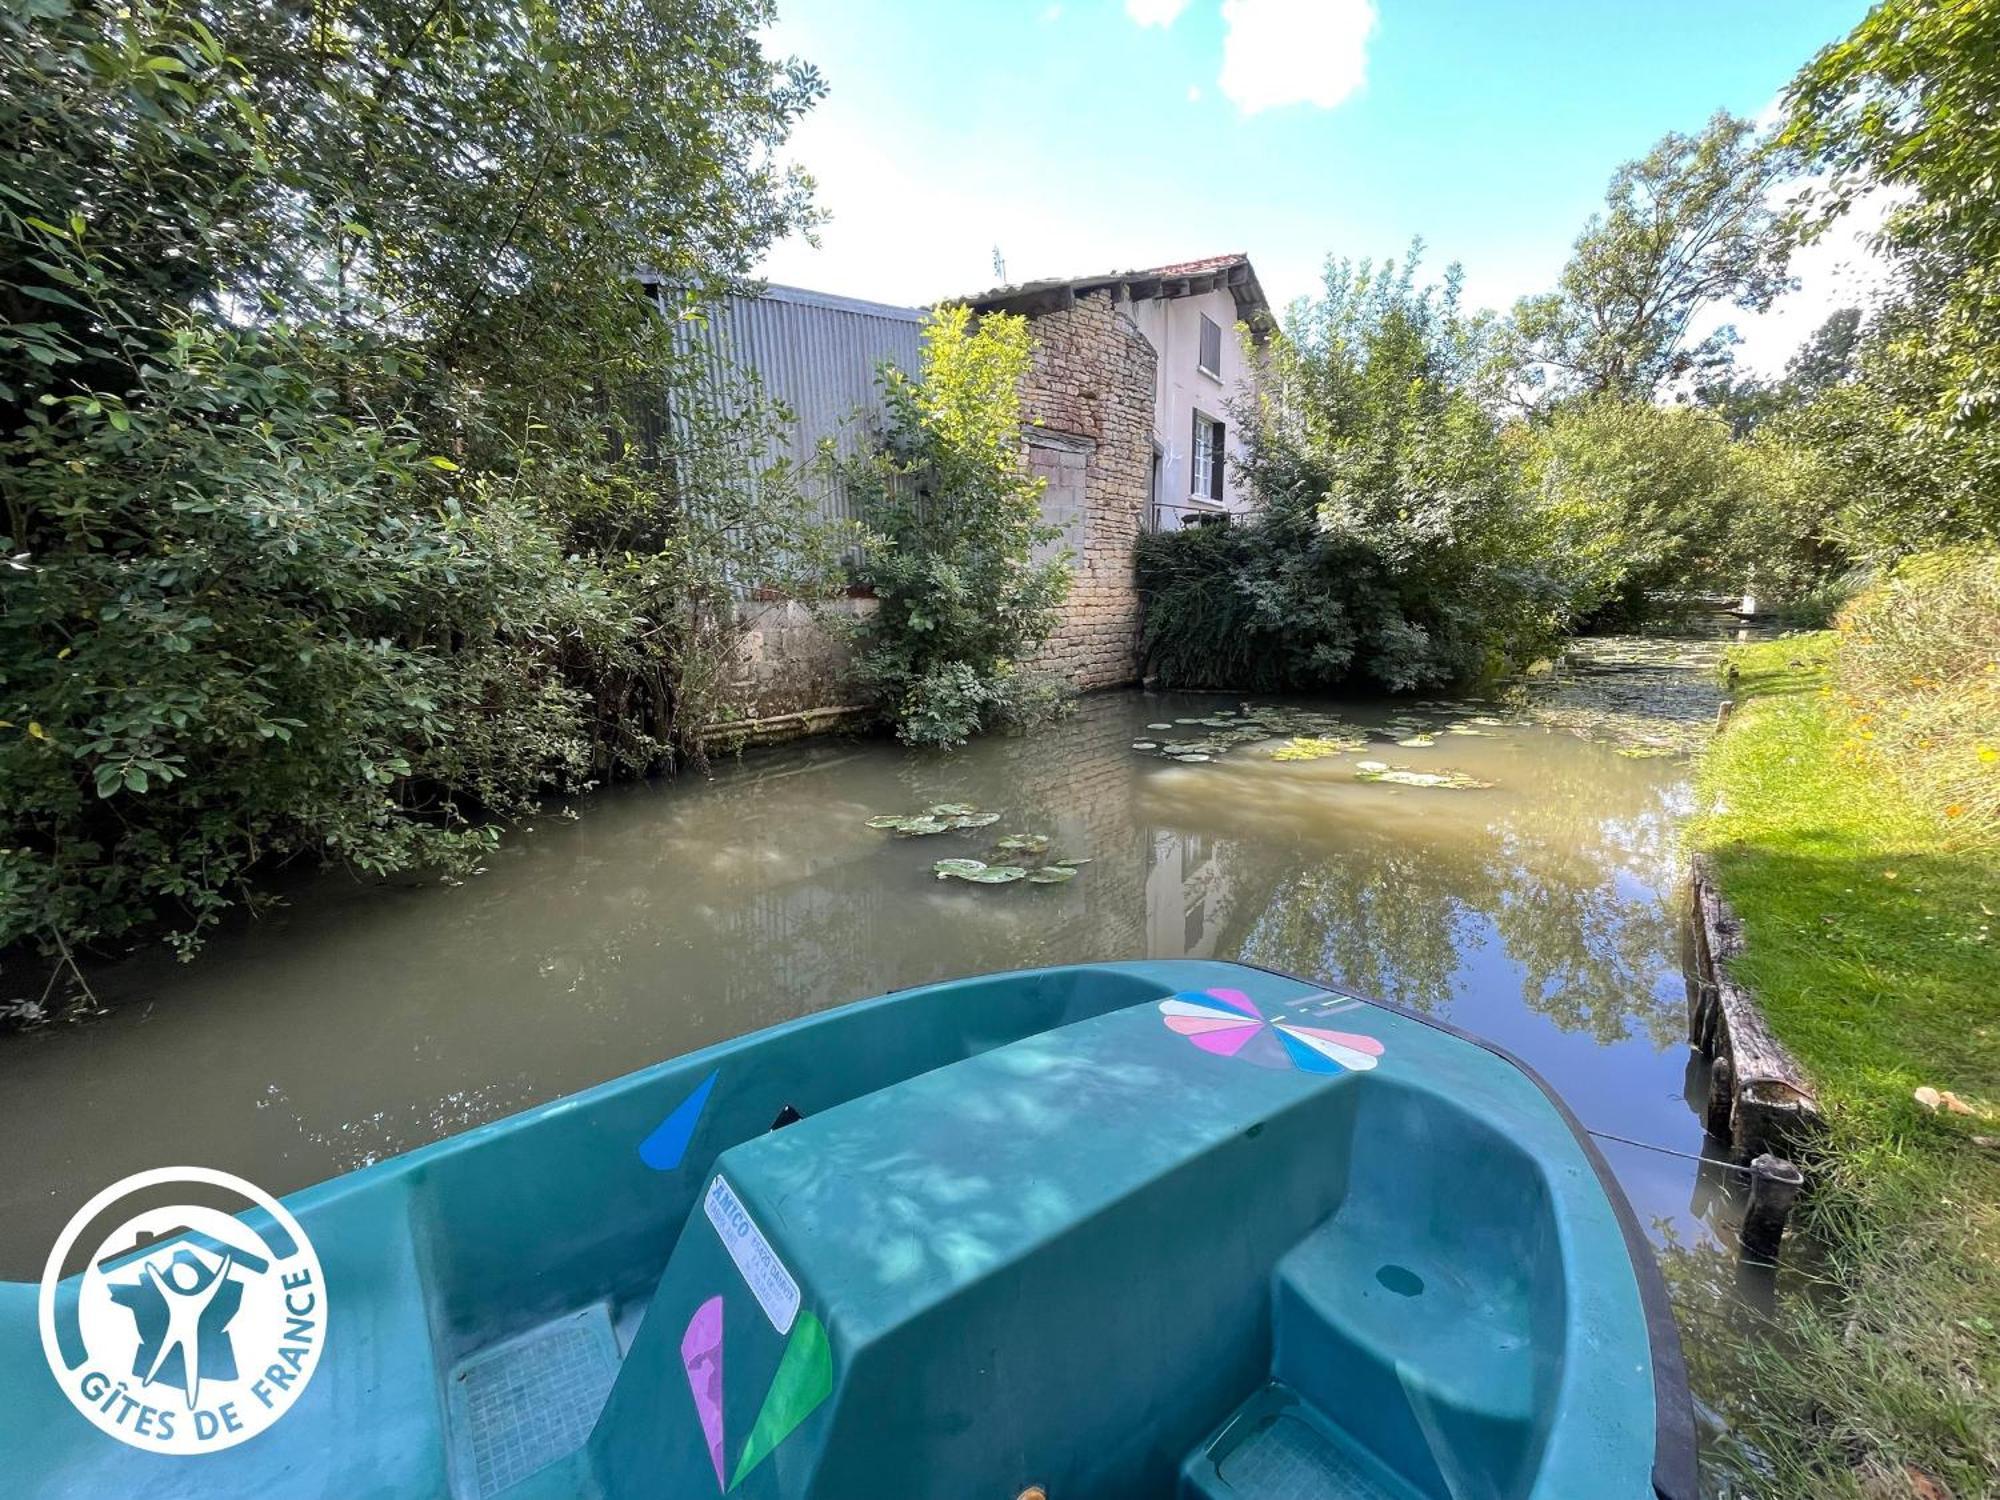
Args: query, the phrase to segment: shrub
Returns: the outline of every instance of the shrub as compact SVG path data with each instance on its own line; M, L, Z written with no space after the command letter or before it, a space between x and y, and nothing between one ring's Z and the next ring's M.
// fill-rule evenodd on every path
M1560 621L1559 593L1520 519L1522 494L1517 466L1479 392L1484 323L1459 313L1455 269L1441 286L1417 287L1415 250L1400 266L1329 262L1320 299L1297 306L1268 350L1271 397L1238 417L1250 434L1243 475L1260 506L1250 522L1219 533L1187 532L1150 539L1139 554L1146 668L1167 685L1305 690L1357 685L1403 691L1489 675L1544 649Z
M1066 556L1035 561L1035 550L1061 534L1040 518L1042 483L1022 471L1019 384L1032 360L1027 320L1015 315L989 315L974 324L968 308L949 306L936 309L924 327L922 365L916 378L888 365L880 377L887 412L882 442L841 471L868 533L858 578L872 588L880 606L863 627L853 669L856 680L909 744L952 745L988 728L1054 711L1061 694L1021 665L1050 636L1071 578Z
M1733 585L1740 577L1730 553L1734 521L1743 504L1747 476L1725 423L1704 410L1601 397L1564 406L1523 437L1526 477L1534 493L1534 522L1544 529L1540 545L1561 565L1567 607L1576 628L1638 625L1671 604L1674 594Z
M631 273L654 264L690 306L730 288L777 233L808 218L802 181L768 165L789 124L819 93L816 74L764 56L756 1L588 0L560 8L475 0L415 13L365 0L310 6L133 4L9 6L0 23L0 772L0 949L26 941L69 955L77 941L166 928L185 953L272 861L300 855L379 871L473 859L545 787L664 767L702 725L732 579L762 579L800 514L785 472L760 481L705 446L721 430L756 445L770 407L709 389Z
M1886 759L1934 811L1969 839L1982 842L2000 839L2000 550L1959 549L1910 557L1840 615L1836 678L1857 736Z

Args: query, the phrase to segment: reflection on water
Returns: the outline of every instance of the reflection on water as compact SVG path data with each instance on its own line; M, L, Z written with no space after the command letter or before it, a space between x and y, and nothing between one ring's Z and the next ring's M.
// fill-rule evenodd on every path
M886 743L827 742L751 755L702 779L605 791L510 842L479 877L455 887L408 880L384 889L334 877L309 885L282 913L219 938L193 967L145 960L94 977L111 1015L0 1041L0 1126L11 1160L0 1194L0 1276L29 1277L73 1207L118 1174L187 1161L231 1170L282 1192L703 1044L826 1005L954 975L1023 965L1143 956L1235 957L1322 977L1443 1017L1512 1049L1546 1075L1588 1125L1689 1152L1701 1146L1682 1038L1674 834L1688 795L1683 761L1620 756L1621 730L1598 734L1562 713L1611 683L1620 715L1641 712L1650 678L1677 722L1713 716L1712 680L1701 660L1573 673L1523 701L1460 709L1501 721L1482 733L1399 748L1400 727L1360 754L1281 764L1250 744L1198 765L1133 751L1146 723L1212 713L1223 698L1117 693L1089 698L1075 719L1029 738L987 741L950 756L916 755ZM982 854L1009 832L1039 832L1091 863L1068 885L979 887L931 878L935 858ZM1692 1201L1691 1162L1612 1144L1606 1148L1646 1221L1692 1245L1716 1242ZM869 815L961 800L1004 814L992 829L904 839L863 827ZM1357 782L1354 761L1369 754L1420 770L1454 768L1495 784L1488 791L1443 790ZM1348 725L1381 729L1406 707L1339 705Z

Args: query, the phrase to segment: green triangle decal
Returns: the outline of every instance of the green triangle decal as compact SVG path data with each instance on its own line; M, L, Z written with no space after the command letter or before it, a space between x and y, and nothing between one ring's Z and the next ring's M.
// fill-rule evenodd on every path
M830 1348L824 1328L810 1311L800 1312L729 1486L733 1490L831 1393L833 1372Z

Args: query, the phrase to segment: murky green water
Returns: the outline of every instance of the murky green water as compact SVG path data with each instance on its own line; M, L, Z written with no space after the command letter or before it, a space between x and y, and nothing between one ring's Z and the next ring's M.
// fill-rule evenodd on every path
M0 1039L0 1277L30 1278L74 1207L122 1173L187 1162L226 1169L280 1193L712 1041L811 1010L910 984L998 968L1148 955L1237 957L1320 977L1441 1016L1512 1049L1548 1077L1588 1126L1687 1152L1700 1148L1683 1028L1675 826L1690 800L1684 761L1662 753L1708 724L1715 700L1707 650L1655 647L1650 665L1599 646L1600 663L1543 692L1535 713L1504 705L1339 707L1346 725L1388 730L1359 753L1285 764L1247 743L1203 764L1134 751L1150 724L1206 715L1234 699L1118 693L1089 698L1075 719L1029 738L991 740L950 755L912 754L886 742L824 742L744 756L703 778L605 792L511 840L483 874L463 884L315 882L280 913L217 939L194 966L139 962L94 976L111 1015ZM1693 1162L1612 1142L1605 1147L1646 1223L1689 1244L1705 1239ZM932 878L936 858L980 856L1005 832L1047 832L1060 852L1092 861L1066 885L979 887ZM993 828L907 839L866 828L864 819L949 800L1003 813ZM1453 768L1493 786L1453 791L1355 780L1357 759L1426 771ZM1415 711L1437 743L1404 748L1413 726L1387 721Z

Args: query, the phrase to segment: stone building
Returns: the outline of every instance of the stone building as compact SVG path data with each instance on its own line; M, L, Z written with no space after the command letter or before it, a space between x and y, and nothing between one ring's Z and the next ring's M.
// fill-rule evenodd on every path
M1271 311L1247 257L1237 254L1139 271L1004 287L966 300L976 312L1017 312L1030 319L1034 359L1023 389L1024 462L1045 483L1044 512L1062 534L1049 548L1072 553L1076 577L1058 629L1033 664L1087 690L1130 683L1136 675L1140 605L1133 574L1133 551L1142 530L1224 519L1245 509L1229 460L1240 452L1234 406L1255 389L1255 350L1272 326ZM835 429L849 442L871 403L875 363L885 357L914 369L920 311L774 287L762 299L730 299L730 348L756 366L768 389L801 416L795 446L802 455ZM732 739L767 739L835 727L855 713L839 696L844 652L836 632L798 604L746 599ZM844 613L868 608L859 599L842 606Z
M975 312L1017 312L1029 318L1036 352L1023 393L1027 462L1048 483L1043 507L1075 559L1076 579L1060 628L1035 665L1060 672L1084 689L1134 681L1140 608L1133 575L1133 551L1141 531L1224 519L1247 508L1229 461L1241 451L1234 418L1237 404L1255 392L1255 351L1273 326L1270 308L1246 255L1229 255L1153 269L1003 288L968 299ZM1250 349L1234 330L1247 327Z

